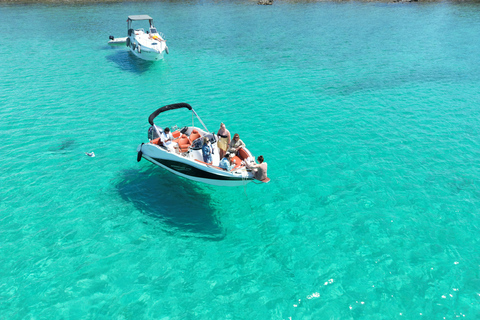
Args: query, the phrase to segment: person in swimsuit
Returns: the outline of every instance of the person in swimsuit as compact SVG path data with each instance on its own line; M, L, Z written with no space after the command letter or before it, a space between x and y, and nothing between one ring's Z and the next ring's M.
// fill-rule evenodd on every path
M267 178L267 163L263 161L265 160L261 154L257 159L259 163L257 164L250 165L246 163L247 168L249 168L253 171L255 179L262 181L263 180Z
M229 130L227 130L225 124L221 122L220 128L217 133L218 139L217 147L218 146L219 147L219 151L220 159L224 157L231 140L231 136Z

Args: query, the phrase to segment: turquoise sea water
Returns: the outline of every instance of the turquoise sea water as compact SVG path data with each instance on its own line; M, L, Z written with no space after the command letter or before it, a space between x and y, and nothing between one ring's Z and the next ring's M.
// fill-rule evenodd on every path
M249 1L203 2L157 2L81 5L0 5L0 133L0 319L480 319L480 5L474 4L431 3L421 4L276 2L274 6L259 6ZM158 107L175 102L190 102L212 132L224 121L231 132L238 132L255 155L263 154L269 165L270 184L231 188L207 186L179 178L143 160L136 163L136 146L147 140L148 116ZM170 53L163 62L146 63L129 54L124 46L108 47L108 35L125 36L127 15L150 14L168 40ZM88 157L83 153L93 151L97 157Z

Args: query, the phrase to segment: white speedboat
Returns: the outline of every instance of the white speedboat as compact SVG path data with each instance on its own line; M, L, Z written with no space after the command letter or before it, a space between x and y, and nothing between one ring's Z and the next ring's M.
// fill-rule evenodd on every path
M110 35L109 38L108 44L113 45L121 44L125 44L126 42L127 37L117 38L113 37L115 36Z
M255 161L249 150L244 147L239 150L233 159L236 165L230 172L219 167L219 152L216 135L208 131L203 122L191 106L186 103L178 103L165 106L157 110L150 115L148 120L151 126L149 129L149 142L140 144L137 149L137 161L140 161L142 157L155 164L177 175L194 181L221 186L240 186L245 184L254 180L254 176L245 165L245 163L253 164ZM186 126L179 129L176 125L172 129L172 134L174 139L172 144L168 146L163 145L159 137L163 133L163 129L159 127L154 123L154 119L163 112L181 108L185 108L191 111L196 117L202 125L204 129L194 126ZM208 137L213 148L212 163L208 164L203 161L203 156L202 149L204 137Z
M147 15L133 15L128 17L127 22L128 37L126 39L126 45L133 54L142 59L152 61L162 60L165 52L168 54L168 49L163 34L158 32L153 23L153 19ZM147 32L143 28L135 29L133 27L133 22L137 22L139 21L149 21L149 27Z

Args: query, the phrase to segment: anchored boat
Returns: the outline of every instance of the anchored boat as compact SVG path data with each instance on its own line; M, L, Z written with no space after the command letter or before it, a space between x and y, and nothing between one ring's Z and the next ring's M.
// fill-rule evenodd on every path
M140 144L137 149L137 161L140 161L142 157L155 164L177 175L194 181L221 186L240 186L245 184L254 180L254 174L246 167L246 163L251 164L255 164L255 159L247 148L240 148L231 162L235 163L235 167L228 171L219 167L219 152L216 135L208 130L203 122L198 115L190 105L186 103L178 103L165 106L156 110L150 115L148 120L151 126L149 129L149 142ZM193 126L185 126L180 129L176 125L172 129L173 142L167 146L163 144L160 138L164 130L154 123L154 119L162 113L173 110L183 108L189 110L199 121L204 128ZM203 156L202 149L205 137L207 137L211 143L213 151L211 164L203 162Z
M127 37L116 38L110 34L108 44L112 45L116 45L125 44L126 42Z
M163 34L158 32L153 23L153 18L147 15L130 15L127 20L127 24L128 36L125 41L126 45L133 54L142 59L151 61L155 61L163 59L165 51L168 55L168 49ZM133 24L139 21L149 21L149 27L147 32L142 28L134 29Z

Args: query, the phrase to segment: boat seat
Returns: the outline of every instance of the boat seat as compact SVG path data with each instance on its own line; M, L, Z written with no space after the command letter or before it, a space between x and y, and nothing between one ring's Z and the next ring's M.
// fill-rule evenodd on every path
M188 138L185 134L181 134L180 136L176 138L174 136L174 140L171 142L177 143L178 145L178 141L182 138L186 138L188 139Z
M174 139L179 138L181 135L180 131L178 130L174 132L173 131L172 135Z
M232 159L232 163L233 162L235 163L235 167L234 167L235 169L240 167L242 165L241 163L242 161L240 157L236 156L235 155Z
M179 149L180 153L187 152L191 144L190 140L186 137L182 137L177 141Z
M249 155L247 151L242 147L238 150L237 154L238 156L241 160L244 160L249 158Z
M159 145L163 145L163 143L162 143L160 138L155 138L157 139L150 140L151 145L152 144Z
M192 142L199 138L200 137L201 137L200 133L196 130L193 130L192 133L191 133L189 138L191 142Z

